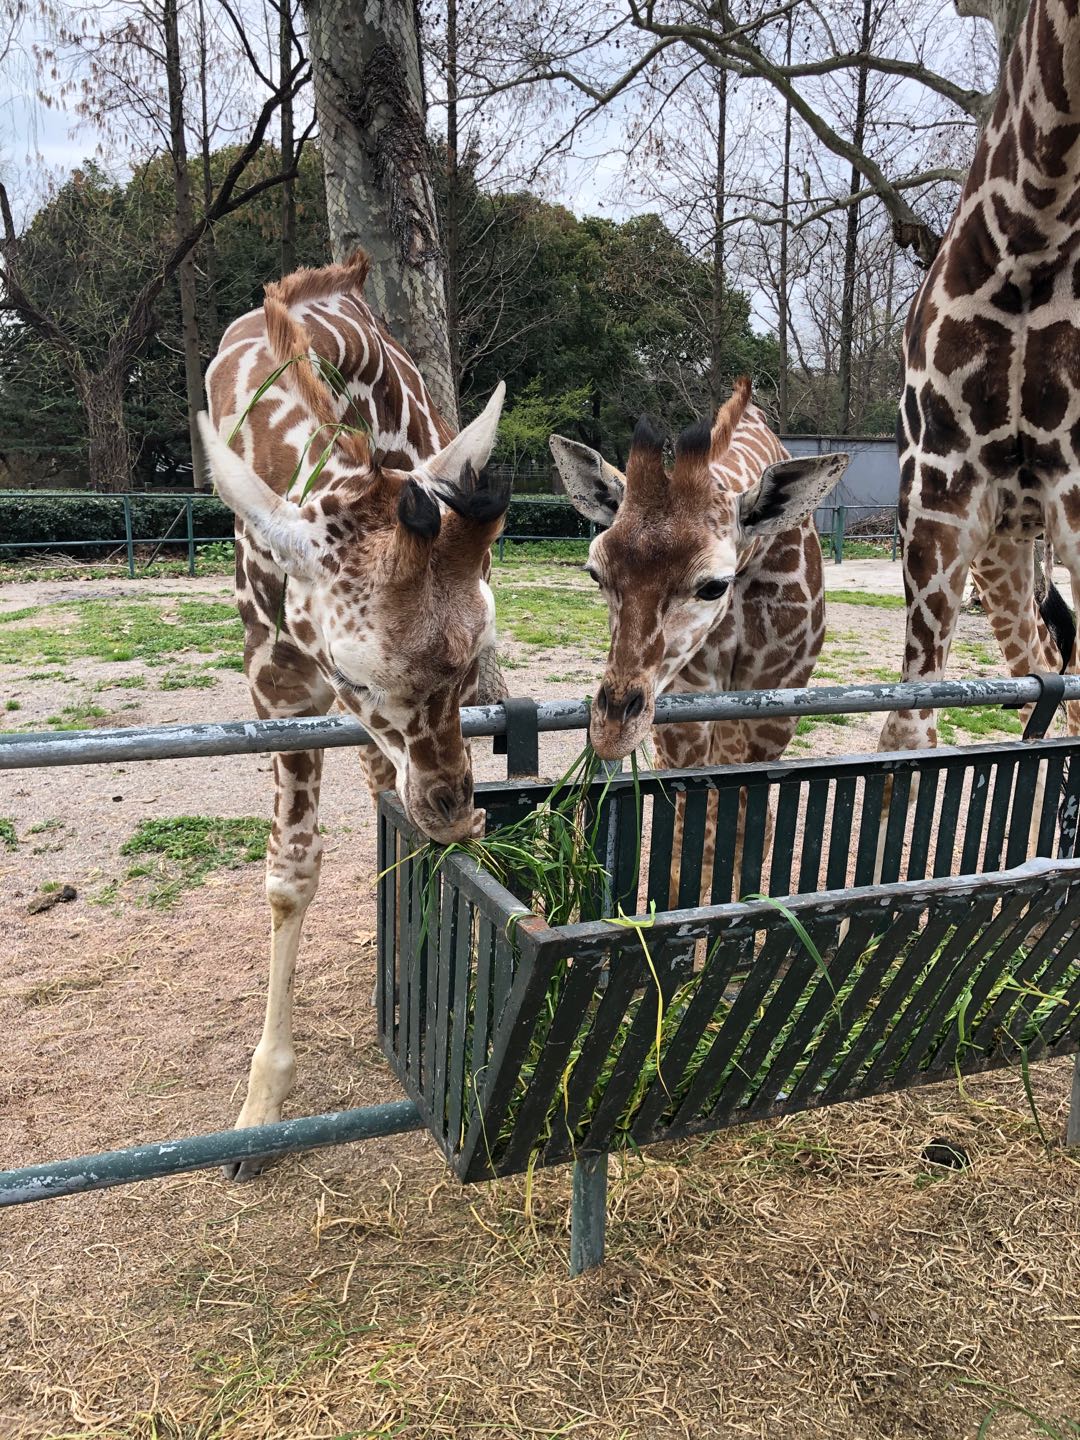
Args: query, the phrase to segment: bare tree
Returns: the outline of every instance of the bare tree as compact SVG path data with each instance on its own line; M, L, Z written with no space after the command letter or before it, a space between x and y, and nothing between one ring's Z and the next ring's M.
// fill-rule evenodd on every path
M644 87L673 94L697 63L770 88L817 144L856 171L862 184L854 194L827 197L829 206L857 204L872 194L886 207L897 244L912 249L921 264L929 264L942 239L936 205L926 203L926 194L944 182L954 187L961 180L977 129L991 108L999 71L995 62L991 84L962 76L978 68L978 46L969 34L961 44L938 6L904 0L891 7L897 22L887 27L886 43L866 50L844 42L840 22L851 13L847 0L752 0L737 7L731 0L610 0L584 10L572 0L534 0L514 27L508 27L497 65L480 66L471 79L476 92L498 93L542 82L576 98L564 136L576 135L605 108ZM965 133L959 157L919 158L911 150L884 156L870 143L860 145L827 102L824 81L860 71L892 77L907 87L898 126L908 126L937 141L943 126ZM961 13L991 19L999 45L1007 45L1026 7L1026 0L960 0ZM790 56L785 42L788 16L796 23L796 44ZM953 59L957 73L944 73L934 67L941 57Z
M152 331L154 304L166 285L178 274L212 224L297 171L279 171L243 187L242 180L266 139L268 130L285 96L294 97L310 77L306 61L298 59L290 72L269 86L269 92L220 182L206 198L202 214L176 233L163 249L149 279L142 285L122 323L108 339L103 363L89 363L76 342L42 301L36 299L20 264L20 240L5 187L0 186L0 214L3 224L3 239L0 243L0 309L36 332L68 368L86 416L91 486L102 491L130 489L132 460L124 412L125 389L132 364ZM138 117L160 115L159 103L165 90L146 96Z

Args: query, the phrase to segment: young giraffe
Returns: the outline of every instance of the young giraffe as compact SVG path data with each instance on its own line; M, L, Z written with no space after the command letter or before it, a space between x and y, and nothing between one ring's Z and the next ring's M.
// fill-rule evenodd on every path
M493 641L494 604L484 577L509 498L509 486L492 485L483 472L493 444L503 397L501 384L482 414L455 437L438 413L410 356L381 328L362 295L368 260L359 252L343 265L300 272L267 287L265 305L230 325L206 377L212 421L199 417L217 490L236 514L236 592L245 631L245 670L260 717L322 715L337 702L362 720L377 744L362 753L372 793L396 786L412 821L430 837L447 842L480 832L484 815L474 809L470 754L461 734L459 708L475 695L480 650ZM275 805L267 856L266 889L272 916L271 964L265 1024L253 1060L239 1127L277 1120L293 1081L292 982L303 917L317 889L321 852L318 819L321 750L274 755ZM225 440L255 392L286 363L244 420L231 449ZM346 387L325 384L311 356L331 362ZM311 472L326 452L326 464L304 496L302 478L287 495L293 476ZM256 1172L258 1161L227 1170L236 1179Z
M972 572L986 614L1012 675L1078 667L1073 620L1057 591L1049 588L1040 606L1035 597L1034 539L1043 533L1070 573L1074 603L1080 603L1080 6L1076 0L1034 0L1014 45L994 111L983 133L949 230L908 316L904 339L905 385L897 424L901 472L899 516L907 607L904 680L938 680L944 673L968 572ZM887 717L879 742L882 750L928 747L937 743L932 711L901 711ZM1080 705L1068 705L1069 731L1080 732Z
M673 691L738 690L803 686L809 681L825 635L822 554L811 513L847 467L846 453L792 459L750 400L750 381L742 378L711 424L701 421L678 437L672 470L664 468L661 438L647 420L638 421L624 477L586 445L554 435L550 444L567 494L583 516L608 528L592 542L587 570L600 586L608 603L612 637L607 666L593 706L590 737L598 755L609 760L627 756L648 737L657 695ZM673 724L656 727L653 740L658 762L666 768L749 763L779 758L790 743L797 721L769 716L755 721ZM711 874L715 835L710 826L702 868L705 877Z

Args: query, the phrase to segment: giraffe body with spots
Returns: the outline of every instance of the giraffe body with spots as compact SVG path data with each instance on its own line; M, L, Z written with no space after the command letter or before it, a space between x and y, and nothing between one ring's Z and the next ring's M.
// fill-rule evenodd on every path
M942 679L969 572L1011 675L1078 668L1074 623L1055 589L1037 601L1034 543L1042 535L1070 574L1074 603L1080 603L1080 3L1076 0L1033 0L1005 68L997 103L979 141L956 213L909 314L904 337L905 380L898 419L900 469L899 524L907 605L904 680ZM936 744L932 712L902 711L888 717L879 743L885 751ZM1080 732L1080 705L1068 705L1068 730Z
M494 643L494 603L488 585L490 546L501 527L510 492L484 474L503 402L501 385L483 413L457 436L438 413L414 363L374 316L363 295L368 259L360 252L344 264L298 273L268 287L265 305L230 325L206 376L211 419L201 417L204 439L218 491L236 513L236 594L245 632L245 668L256 710L262 718L322 715L337 704L361 720L375 741L361 752L373 794L396 786L413 823L432 838L448 842L482 832L483 815L474 808L470 751L460 732L460 706L475 700L481 653ZM318 820L322 751L274 754L274 819L268 846L266 887L271 913L271 958L267 1012L238 1126L278 1120L296 1071L292 1035L292 982L303 917L318 885L321 851ZM243 1176L259 1168L251 1162L232 1171Z

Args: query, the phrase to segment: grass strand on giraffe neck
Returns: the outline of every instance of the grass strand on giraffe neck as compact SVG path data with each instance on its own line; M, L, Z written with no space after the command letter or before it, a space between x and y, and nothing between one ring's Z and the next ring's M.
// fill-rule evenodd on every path
M333 393L353 404L347 382L336 365L323 356L306 354L293 357L276 368L260 383L237 419L228 437L227 444L232 445L255 406L290 367L302 361L312 362ZM344 435L371 435L370 428L362 416L355 415L360 424L340 422L330 428L330 438L305 481L297 503L302 505L330 459L337 441ZM327 429L327 425L320 425L305 441L296 465L284 490L284 496L289 497L303 470L311 447L319 434ZM279 639L284 618L288 576L283 574L281 594L277 609L275 625L275 645Z

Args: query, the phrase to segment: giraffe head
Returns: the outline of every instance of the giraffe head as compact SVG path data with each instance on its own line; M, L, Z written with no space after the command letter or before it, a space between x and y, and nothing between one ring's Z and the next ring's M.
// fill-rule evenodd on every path
M637 423L624 476L586 445L553 435L551 446L567 496L587 519L608 528L593 541L586 570L599 585L608 603L611 639L607 666L593 705L589 737L602 759L624 758L646 739L653 719L655 702L726 614L759 540L789 528L808 516L842 474L848 456L835 454L784 460L765 466L750 489L736 490L725 473L725 452L750 396L750 381L741 380L714 420L695 423L677 438L672 467L664 465L662 436L646 418Z
M474 810L471 760L461 733L459 706L473 697L480 649L493 641L494 602L483 576L489 548L502 526L511 488L485 470L494 441L505 390L500 384L484 412L438 452L409 472L380 466L369 453L335 454L326 465L331 477L300 504L277 494L222 437L205 415L199 421L219 493L288 578L285 594L286 632L278 646L297 645L313 657L345 708L357 715L396 770L398 790L412 823L432 838L445 843L482 832L483 814Z

